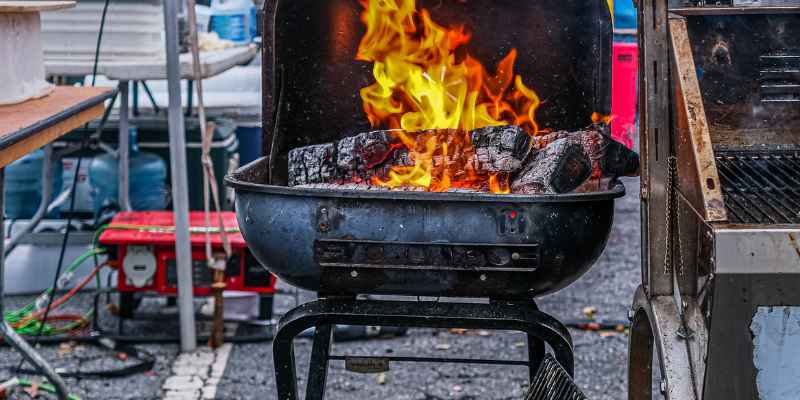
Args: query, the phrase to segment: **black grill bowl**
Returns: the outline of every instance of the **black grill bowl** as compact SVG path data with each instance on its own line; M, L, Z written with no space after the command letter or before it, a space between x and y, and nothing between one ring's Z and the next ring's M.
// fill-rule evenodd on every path
M266 184L267 158L260 158L226 177L226 183L236 191L236 212L241 231L255 257L278 277L298 287L327 294L390 294L436 296L508 298L532 297L559 290L573 282L589 269L603 251L612 225L615 199L624 195L624 187L619 182L607 191L591 193L531 196L478 193L440 193L291 188Z

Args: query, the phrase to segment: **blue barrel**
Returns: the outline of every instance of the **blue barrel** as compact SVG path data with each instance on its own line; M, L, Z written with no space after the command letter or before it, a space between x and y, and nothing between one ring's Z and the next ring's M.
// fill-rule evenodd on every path
M236 134L239 146L240 165L245 165L261 157L262 155L262 136L263 134L261 124L248 124L237 124L236 130Z
M162 210L166 208L168 191L166 187L167 169L165 161L157 155L151 153L139 151L137 141L137 132L135 127L130 127L129 177L129 197L132 209L137 211L152 210ZM89 169L89 176L95 213L99 212L104 208L111 206L118 206L118 160L113 154L103 154L93 159Z
M8 165L5 170L4 192L5 198L5 216L9 219L27 219L33 217L40 204L42 196L42 177L44 158L44 151L40 149L35 151ZM62 167L60 161L50 164L53 171L53 177L51 201L61 192L62 184ZM48 217L57 217L58 209L52 211Z

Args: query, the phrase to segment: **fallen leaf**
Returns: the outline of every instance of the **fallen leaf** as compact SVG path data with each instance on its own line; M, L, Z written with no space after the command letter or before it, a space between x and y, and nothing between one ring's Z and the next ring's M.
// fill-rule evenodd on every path
M382 372L377 375L377 382L379 385L383 385L385 384L387 379L386 374L385 372Z
M600 336L605 338L608 337L616 336L617 334L617 332L611 331L603 331L599 332L599 334Z
M75 342L64 342L60 343L57 352L58 358L62 358L66 355L73 352Z
M452 328L448 330L452 334L457 334L462 335L466 333L467 331L467 329L461 328Z
M594 306L587 306L582 309L582 313L588 318L590 319L594 319L595 314L597 310L598 309Z
M128 354L124 352L118 352L116 356L118 360L122 361L124 362L128 360Z

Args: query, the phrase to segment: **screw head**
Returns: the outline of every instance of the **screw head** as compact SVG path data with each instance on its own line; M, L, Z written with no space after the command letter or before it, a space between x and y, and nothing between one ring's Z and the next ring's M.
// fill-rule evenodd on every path
M485 281L487 280L487 276L485 274L481 274L479 278L481 281Z
M358 277L358 272L354 270L353 272L352 270L350 274L352 278L354 278Z

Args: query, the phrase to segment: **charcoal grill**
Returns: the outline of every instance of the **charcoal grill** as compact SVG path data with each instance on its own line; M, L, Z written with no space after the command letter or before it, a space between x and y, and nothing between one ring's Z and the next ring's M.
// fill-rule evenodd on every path
M796 380L784 372L800 368L796 351L799 335L793 328L800 319L800 188L800 0L751 2L737 0L716 2L644 0L640 3L640 103L641 115L643 279L633 303L629 366L629 399L652 399L652 387L659 387L666 400L797 398ZM653 353L656 357L662 382L652 385Z
M614 182L599 192L545 196L494 195L487 193L435 193L287 187L287 153L292 148L331 141L370 129L358 92L372 81L371 64L355 60L359 39L365 33L359 17L362 8L358 0L274 0L264 2L264 157L226 177L227 184L235 189L237 215L242 232L255 257L283 280L319 293L319 300L295 308L281 319L273 345L278 399L297 399L292 339L308 327L316 327L306 399L323 398L328 360L345 360L349 370L378 372L392 361L421 361L527 365L533 377L548 344L558 361L570 375L573 369L571 337L561 323L536 308L535 297L564 287L582 275L603 251L613 219L613 200L625 193L621 184ZM570 2L547 0L533 2L499 1L418 0L416 7L428 9L437 21L448 26L464 25L472 35L468 50L486 65L495 66L513 47L519 50L515 72L530 78L544 105L536 112L539 126L575 130L586 126L592 113L610 114L611 17L606 2ZM330 353L331 328L334 324L473 328L523 331L528 337L528 360L486 360L404 357L347 357ZM366 299L356 296L378 294L485 298L489 302L401 301Z

